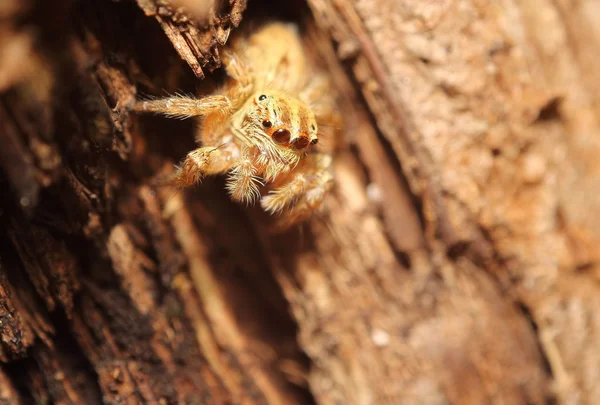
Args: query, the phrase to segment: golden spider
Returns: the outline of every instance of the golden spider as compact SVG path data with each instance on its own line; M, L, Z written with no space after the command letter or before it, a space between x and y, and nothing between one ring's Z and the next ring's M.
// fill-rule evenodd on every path
M196 140L203 146L189 153L173 177L172 182L175 186L183 187L195 184L205 175L228 173L226 186L232 198L237 201L252 203L259 199L263 209L272 214L279 214L274 229L284 230L307 219L321 204L333 185L330 154L313 151L319 140L319 123L334 127L339 125L339 118L334 110L333 101L325 75L319 73L306 55L298 30L293 24L270 23L249 36L233 41L232 50L222 57L228 78L218 93L199 99L181 96L136 102L134 111L158 113L177 118L203 117Z

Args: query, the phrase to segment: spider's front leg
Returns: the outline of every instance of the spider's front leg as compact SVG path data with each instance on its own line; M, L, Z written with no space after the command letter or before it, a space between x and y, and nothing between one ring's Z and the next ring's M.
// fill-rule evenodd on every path
M216 113L224 117L230 116L241 106L252 92L253 86L250 73L242 60L233 53L226 52L223 57L223 62L229 77L234 80L230 82L225 87L225 94L208 96L198 99L193 97L178 95L159 99L143 100L138 101L133 105L132 110L139 112L147 112L166 115L168 117L184 119L196 116L205 116Z
M331 156L324 154L315 153L305 157L301 164L290 173L279 186L261 199L261 206L270 213L279 213L280 215L273 230L278 231L284 230L307 219L321 204L333 185L333 177L331 171Z
M299 95L300 99L307 103L310 107L315 115L316 120L319 127L319 137L325 137L328 141L327 151L332 151L340 147L343 142L341 138L342 134L343 121L341 116L337 109L330 83L323 75L316 75Z
M201 147L189 153L175 174L171 178L169 182L174 186L181 188L193 185L197 183L206 175L222 173L230 169L232 160L231 151L222 149L218 147Z
M232 104L230 99L226 96L220 95L208 96L201 99L176 95L174 96L161 99L145 100L137 101L132 108L133 111L142 112L147 112L166 115L168 117L184 119L196 116L205 116L216 112L231 113L232 109Z

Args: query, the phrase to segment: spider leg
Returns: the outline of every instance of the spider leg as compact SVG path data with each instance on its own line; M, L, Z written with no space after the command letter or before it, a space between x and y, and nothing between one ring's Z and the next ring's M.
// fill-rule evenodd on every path
M209 96L199 99L177 95L161 99L147 100L140 100L135 103L132 110L139 112L149 112L159 114L163 114L169 117L185 119L195 116L205 116L212 113L219 112L227 113L232 110L231 101L227 96L220 95Z
M247 66L237 54L231 51L225 51L223 54L221 59L227 73L230 77L238 82L243 85L251 85L251 75Z
M323 74L318 74L312 77L306 86L299 94L299 98L303 101L309 105L313 106L323 103L330 93L331 90L329 82Z
M297 172L292 174L288 181L272 191L261 199L261 205L264 210L272 214L281 213L285 208L290 206L297 202L298 200L310 185L313 174L302 172Z
M226 51L222 57L222 61L228 76L232 78L235 82L235 85L229 87L226 91L226 93L229 98L234 109L239 108L247 99L251 94L254 89L254 84L252 80L252 74L247 66L238 55L230 51Z
M293 226L302 222L309 218L321 205L326 196L333 186L333 178L331 175L321 176L318 182L314 183L311 188L307 190L305 195L301 197L295 205L287 211L284 211L275 224L271 229L272 232L281 232L286 230Z
M336 105L330 83L323 75L315 75L310 81L306 87L300 94L299 98L310 106L315 116L319 129L319 136L330 140L329 145L331 150L336 149L342 144L341 138L342 134L341 129L343 125L343 121L341 115L334 106Z
M300 93L299 98L311 107L315 115L318 124L327 124L332 127L335 124L339 126L340 115L333 107L336 105L330 82L323 74L314 76Z
M261 205L265 210L274 213L281 213L273 231L281 231L305 220L318 208L333 185L333 177L330 169L331 165L331 156L324 154L312 154L305 157L302 165L296 168L289 177L286 177L281 185L262 198Z
M169 183L177 187L181 188L193 185L199 182L206 175L222 173L230 169L232 160L230 154L221 150L219 147L202 147L190 152L186 157L180 167L178 167L177 171L171 178Z

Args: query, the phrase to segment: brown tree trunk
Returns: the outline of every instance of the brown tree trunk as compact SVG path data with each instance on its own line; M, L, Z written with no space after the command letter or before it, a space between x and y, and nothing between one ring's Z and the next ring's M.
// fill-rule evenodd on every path
M55 2L3 0L0 9L0 404L460 404L600 404L600 293L597 243L600 237L598 156L600 152L600 71L595 63L600 50L600 3L594 1L315 0L288 2L229 0L220 6L179 0L195 9L179 9L162 0ZM127 108L136 97L179 91L209 93L221 78L219 52L233 34L280 17L299 23L315 57L326 64L336 86L345 129L343 143L334 160L336 185L320 216L280 237L269 236L260 226L264 213L230 202L220 178L207 179L199 188L176 194L153 181L194 147L192 122L129 115Z

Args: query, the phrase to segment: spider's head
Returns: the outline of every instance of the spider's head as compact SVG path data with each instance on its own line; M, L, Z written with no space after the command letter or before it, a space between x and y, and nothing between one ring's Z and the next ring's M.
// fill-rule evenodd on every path
M305 103L284 93L278 92L259 92L253 98L253 102L255 109L255 118L258 124L273 144L299 154L304 154L308 149L310 145L314 145L318 142L317 125L314 113Z

